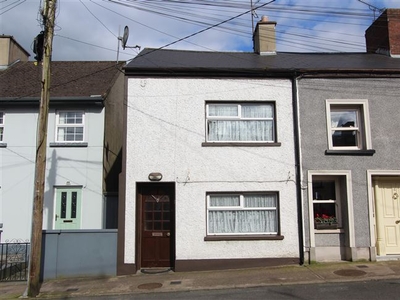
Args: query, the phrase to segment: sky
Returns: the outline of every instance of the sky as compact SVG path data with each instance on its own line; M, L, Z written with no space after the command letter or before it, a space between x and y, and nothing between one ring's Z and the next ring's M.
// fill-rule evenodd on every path
M253 51L252 34L254 26L263 16L267 16L269 20L277 22L276 30L277 52L365 52L364 32L380 14L383 8L400 8L400 0L211 0L57 0L56 23L54 31L52 61L96 61L109 60L130 61L140 52L139 48L156 48L207 51L242 51L249 52ZM0 0L0 34L12 36L26 50L31 54L30 60L35 60L32 49L34 37L43 30L40 12L45 0ZM120 38L126 25L130 29L126 48L122 49ZM251 3L256 10L251 14Z

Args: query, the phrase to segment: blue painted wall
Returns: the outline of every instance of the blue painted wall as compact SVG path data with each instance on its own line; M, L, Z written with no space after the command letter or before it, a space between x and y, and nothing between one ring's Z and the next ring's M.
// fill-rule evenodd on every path
M110 230L43 230L42 272L41 276L43 280L65 277L100 276L116 276L117 250L117 230L114 229Z

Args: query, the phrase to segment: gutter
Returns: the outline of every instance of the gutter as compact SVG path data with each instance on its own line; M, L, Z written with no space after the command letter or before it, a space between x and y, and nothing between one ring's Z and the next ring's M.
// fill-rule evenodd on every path
M101 95L93 95L95 96L75 97L50 97L50 105L85 105L104 106L103 102L104 100ZM0 105L16 106L21 105L30 105L37 106L40 102L41 97L0 97Z
M294 141L295 155L296 181L296 189L298 224L299 250L300 265L304 265L304 240L303 217L303 206L301 184L301 172L302 172L300 156L300 127L298 113L298 90L297 83L298 79L302 77L302 75L298 76L295 75L292 79L292 96L293 118Z

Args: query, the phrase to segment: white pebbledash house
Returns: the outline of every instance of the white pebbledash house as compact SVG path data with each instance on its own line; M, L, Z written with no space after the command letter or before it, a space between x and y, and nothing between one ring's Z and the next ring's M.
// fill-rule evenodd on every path
M274 28L277 23L265 21L258 23L255 37L256 53L225 53L146 49L125 67L127 82L126 131L119 207L118 274L126 274L149 268L170 268L177 271L244 267L283 264L298 264L300 255L296 179L296 164L293 110L293 93L291 76L288 72L265 68L265 59L276 57L274 45L262 41L261 34L267 34L275 38Z

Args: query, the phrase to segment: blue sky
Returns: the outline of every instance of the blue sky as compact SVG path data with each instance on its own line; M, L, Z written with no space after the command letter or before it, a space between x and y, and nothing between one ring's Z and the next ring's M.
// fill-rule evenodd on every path
M118 39L125 25L129 26L130 32L127 46L136 46L158 48L170 44L169 49L181 49L205 51L252 51L252 19L254 24L264 15L268 16L269 20L277 22L277 52L365 52L364 32L380 13L376 8L400 8L400 0L276 0L269 4L270 0L252 0L254 6L263 6L255 11L253 16L249 13L251 0L191 0L187 1L145 0L130 1L126 0L58 0L53 53L53 60L117 60ZM34 37L41 31L39 10L44 0L0 0L0 34L11 35L34 57L31 47ZM130 60L138 53L138 49L130 48L125 49L119 48L119 60ZM174 42L188 36L192 36L179 42Z

